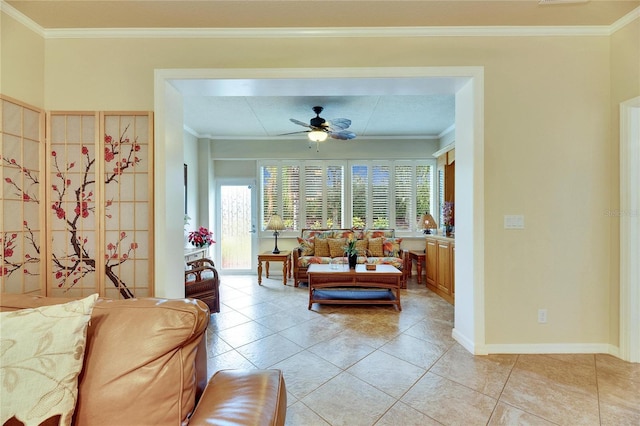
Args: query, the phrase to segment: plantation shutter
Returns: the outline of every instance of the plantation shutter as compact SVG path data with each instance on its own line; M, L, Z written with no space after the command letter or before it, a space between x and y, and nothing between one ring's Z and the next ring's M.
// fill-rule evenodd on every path
M334 228L342 228L343 190L343 166L328 166L326 170L326 204L327 210L326 214L327 218L327 227Z
M381 165L374 165L372 168L372 176L371 180L372 188L372 200L373 228L383 229L384 228L389 228L390 223L389 218L390 201L389 197L390 183L389 166Z
M304 169L305 207L306 207L305 228L322 228L323 226L323 168L322 166L307 165Z
M417 165L415 174L416 178L416 203L417 209L414 222L416 224L422 214L427 212L433 214L431 210L431 203L432 167L429 165Z
M367 207L369 202L368 181L368 166L364 165L355 165L351 167L352 203L352 226L356 228L366 228L368 216L367 213Z
M282 167L282 211L281 216L285 225L285 229L290 230L299 230L299 225L298 220L300 208L300 166L287 165Z
M414 186L412 177L413 173L412 166L408 165L396 165L395 170L395 230L409 230L412 224L416 222L413 199L413 190Z
M262 224L261 229L265 230L268 222L272 215L277 213L277 209L278 207L277 202L279 194L278 187L278 166L265 166L261 168L262 188Z

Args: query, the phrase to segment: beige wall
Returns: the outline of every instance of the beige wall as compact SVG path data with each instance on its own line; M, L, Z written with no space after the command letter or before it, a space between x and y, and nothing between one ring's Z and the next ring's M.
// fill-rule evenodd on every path
M0 93L39 108L44 108L44 86L45 76L44 53L45 42L42 37L3 13L0 16Z
M485 287L486 343L495 345L546 344L616 344L617 304L611 300L619 286L612 271L618 264L618 252L613 250L615 226L607 226L602 212L618 200L611 192L617 186L616 155L612 116L612 75L620 73L609 61L618 61L633 48L621 32L611 37L462 37L270 39L162 39L87 39L47 39L45 57L46 73L45 108L84 110L153 109L153 77L155 68L289 68L318 66L315 56L303 52L332 52L327 66L355 67L460 66L483 66L485 79ZM503 230L504 214L524 214L526 229L519 231ZM537 309L548 308L549 324L537 325ZM616 91L631 91L621 86Z

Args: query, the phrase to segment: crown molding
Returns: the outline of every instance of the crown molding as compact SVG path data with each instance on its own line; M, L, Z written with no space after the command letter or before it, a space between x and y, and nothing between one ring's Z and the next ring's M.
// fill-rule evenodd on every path
M131 38L319 38L336 37L340 38L393 37L500 37L525 36L529 37L542 36L609 36L640 17L640 6L610 25L594 26L479 26L475 27L455 26L429 27L359 27L337 28L326 27L310 28L299 27L285 28L117 28L94 29L90 28L45 29L4 1L0 0L0 10L46 39Z
M304 28L186 28L142 28L124 29L118 28L96 29L56 29L44 30L46 39L103 38L244 38L356 38L379 37L477 37L548 36L606 36L611 33L610 26L481 26L477 27L394 27Z
M0 3L0 12L6 14L37 34L44 38L47 38L46 32L42 27L10 5L3 0Z
M610 35L618 31L635 20L640 18L640 6L639 6L615 22L609 27L610 31Z

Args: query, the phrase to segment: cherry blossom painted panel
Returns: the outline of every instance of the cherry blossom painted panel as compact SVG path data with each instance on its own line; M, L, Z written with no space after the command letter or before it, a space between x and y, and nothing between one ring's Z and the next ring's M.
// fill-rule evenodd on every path
M50 113L49 118L50 150L48 154L48 228L51 245L48 263L48 296L80 297L89 295L100 291L101 272L99 242L100 236L96 207L102 185L96 184L98 175L96 155L96 148L98 136L98 113Z
M44 113L40 110L20 103L8 98L0 97L0 175L2 179L2 197L0 201L0 241L2 245L0 256L0 292L45 294L44 263L40 261L44 255L44 219L42 214L44 193L43 181L44 133Z
M105 296L110 297L144 297L153 295L152 262L152 207L152 122L150 113L105 113L103 117L104 135L102 151L104 155L103 161L105 250L104 255L106 275L113 285L105 285Z

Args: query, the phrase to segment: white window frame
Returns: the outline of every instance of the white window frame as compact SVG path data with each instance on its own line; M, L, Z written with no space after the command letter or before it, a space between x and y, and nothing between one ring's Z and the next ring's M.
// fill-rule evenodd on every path
M261 211L259 212L260 224L258 231L261 237L266 237L271 235L270 231L262 229L263 208L262 167L277 166L278 170L277 183L278 191L282 191L282 166L296 166L300 167L299 185L300 197L299 216L297 220L299 229L282 231L280 235L293 237L299 235L301 229L306 227L305 176L305 170L306 166L322 167L325 179L327 167L340 165L343 169L342 214L342 228L351 228L353 216L352 211L352 166L361 165L367 166L368 181L367 208L367 222L364 227L373 228L372 217L372 187L371 183L373 166L389 166L389 190L388 194L389 222L389 228L395 228L396 219L395 190L395 165L412 166L412 209L417 217L421 212L417 212L417 192L416 167L420 165L430 166L431 197L429 213L435 217L439 217L436 211L439 201L437 182L437 163L435 159L421 159L417 160L304 160L297 161L285 160L258 160L257 167L258 183L260 200L258 204ZM421 231L417 227L417 221L411 221L409 229L396 230L396 236L414 236ZM327 191L326 178L322 184L322 196L326 199ZM280 193L277 206L279 215L282 211L282 197ZM323 208L322 221L326 225L327 217L327 210Z

